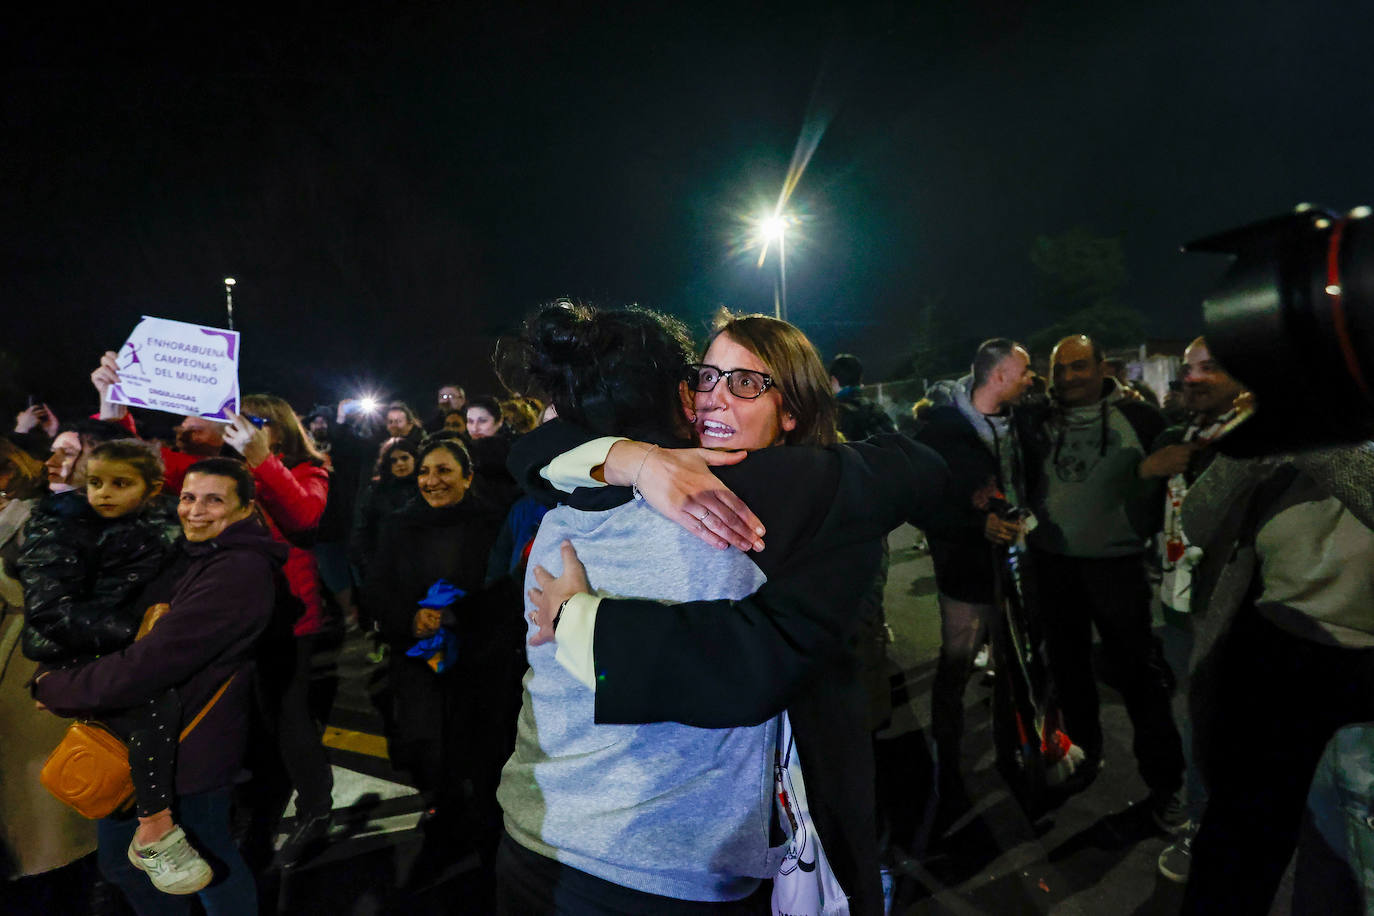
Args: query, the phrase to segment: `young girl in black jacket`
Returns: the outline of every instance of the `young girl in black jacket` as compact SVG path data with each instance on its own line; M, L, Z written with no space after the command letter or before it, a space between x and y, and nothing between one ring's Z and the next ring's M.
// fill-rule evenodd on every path
M92 451L86 470L86 489L48 495L38 503L25 529L25 542L17 564L25 596L25 625L21 634L25 656L50 667L70 667L122 649L134 642L145 614L136 596L164 568L179 527L160 510L163 470L160 458L142 441L125 439L102 443ZM129 860L148 873L157 889L174 894L194 893L210 882L213 872L172 819L171 802L173 796L180 702L174 691L169 691L144 706L106 714L101 721L128 743L139 826L129 850Z

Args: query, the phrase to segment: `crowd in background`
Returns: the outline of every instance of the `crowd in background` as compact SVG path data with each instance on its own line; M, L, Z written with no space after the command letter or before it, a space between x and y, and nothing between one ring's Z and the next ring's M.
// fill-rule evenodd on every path
M6 899L55 912L185 913L194 894L209 913L256 912L256 877L314 856L330 841L332 774L308 691L312 657L329 628L367 635L369 664L386 667L385 727L390 764L425 795L426 852L441 864L475 849L492 912L788 912L787 857L821 863L832 884L808 889L831 912L879 913L891 906L894 869L921 850L886 844L870 742L891 716L883 607L887 532L905 521L919 526L935 565L942 642L931 701L933 847L976 803L963 782L965 690L987 648L1004 688L998 758L1041 769L1026 803L1051 806L1110 773L1100 718L1099 679L1123 695L1151 819L1172 841L1158 862L1161 876L1186 884L1185 911L1265 913L1297 849L1296 901L1332 912L1364 912L1370 839L1354 827L1373 810L1374 745L1357 725L1374 720L1374 452L1368 444L1265 459L1229 458L1217 444L1257 406L1198 337L1182 352L1183 375L1164 393L1132 380L1088 336L1068 336L1045 355L996 336L971 353L969 374L938 383L895 417L865 395L860 359L842 354L825 364L801 331L776 319L724 315L703 350L672 320L641 309L600 311L562 304L537 312L518 336L532 395L473 396L446 382L426 418L399 400L371 409L358 399L298 410L272 394L247 395L226 422L185 416L165 439L107 396L118 372L111 353L92 371L91 417L61 422L45 404L27 407L0 448L0 856ZM63 715L100 718L129 745L135 796L129 812L91 822L49 796L35 775L67 725ZM810 808L774 810L774 795L805 773ZM1049 717L1027 753L1024 708ZM820 838L805 854L798 823Z

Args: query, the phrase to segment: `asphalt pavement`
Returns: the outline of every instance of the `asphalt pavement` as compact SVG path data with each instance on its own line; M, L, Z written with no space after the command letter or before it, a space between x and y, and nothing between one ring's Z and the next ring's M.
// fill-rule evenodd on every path
M895 849L897 912L909 914L1170 914L1177 911L1182 889L1156 876L1156 858L1169 841L1154 827L1144 803L1148 792L1136 771L1131 748L1131 729L1119 696L1108 687L1102 687L1102 718L1106 741L1104 770L1093 784L1044 815L1031 819L1014 799L995 767L990 728L991 687L977 676L968 689L963 769L974 807L939 840L929 837L932 764L926 740L930 692L940 643L932 564L913 529L894 532L885 607L894 639L889 649L890 677L896 709L891 726L878 735L879 809ZM328 714L326 741L336 774L336 823L328 845L293 869L274 871L264 883L264 912L371 916L375 914L482 913L490 906L475 895L476 856L462 849L433 850L421 824L426 801L387 763L379 708L384 708L385 666L367 662L368 640L355 634L323 648L315 657L315 700Z

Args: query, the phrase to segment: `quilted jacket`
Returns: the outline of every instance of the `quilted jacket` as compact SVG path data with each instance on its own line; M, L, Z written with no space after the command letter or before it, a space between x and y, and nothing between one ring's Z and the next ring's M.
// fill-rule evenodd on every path
M16 564L24 592L25 622L21 638L22 651L28 659L64 666L123 648L132 641L141 621L142 609L134 599L140 589L163 569L170 552L171 540L166 522L154 511L107 521L91 510L82 491L44 496L36 505L24 530L24 543Z

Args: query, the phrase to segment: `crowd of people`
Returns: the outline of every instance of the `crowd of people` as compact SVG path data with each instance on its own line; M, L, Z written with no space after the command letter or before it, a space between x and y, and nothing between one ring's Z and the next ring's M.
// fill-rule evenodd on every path
M1028 808L1052 806L1107 774L1098 681L1121 693L1152 823L1172 841L1158 861L1162 877L1185 884L1184 911L1266 913L1296 849L1295 899L1331 912L1364 912L1368 881L1348 812L1370 813L1373 748L1358 725L1374 719L1374 449L1370 444L1255 460L1220 455L1217 442L1258 407L1198 337L1183 351L1181 381L1160 400L1084 335L1068 336L1041 358L1007 337L984 341L964 377L940 383L897 419L864 395L862 362L846 353L826 364L799 328L771 317L722 314L701 350L674 319L642 308L600 310L564 302L538 309L509 341L526 395L474 396L446 382L428 420L400 401L373 412L356 399L297 411L279 396L249 395L222 421L187 416L161 440L108 394L119 373L112 353L92 371L93 417L63 424L45 404L27 408L0 447L0 852L7 899L50 911L166 913L254 913L264 870L294 867L330 842L332 773L309 695L311 659L331 624L371 640L370 664L386 667L385 727L390 764L424 794L426 850L439 863L476 851L484 903L497 913L886 913L898 858L875 788L874 736L891 718L883 604L890 530L911 523L928 541L937 583L941 646L931 700L933 843L975 804L962 773L965 691L988 643L1000 678L1036 671L1001 694L998 749ZM94 822L51 796L36 776L72 718L95 720L127 746L132 792ZM296 813L274 849L292 793ZM1187 708L1173 699L1186 676Z

